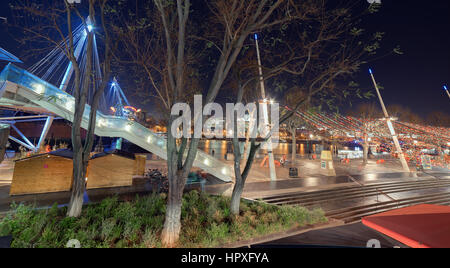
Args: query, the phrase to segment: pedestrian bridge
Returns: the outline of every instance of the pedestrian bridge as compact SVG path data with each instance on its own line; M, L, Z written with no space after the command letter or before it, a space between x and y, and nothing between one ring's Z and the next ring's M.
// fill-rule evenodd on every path
M59 89L53 85L22 69L14 65L10 64L0 73L0 106L4 106L14 108L19 108L26 111L40 113L51 113L72 122L74 117L75 100L73 96ZM112 137L123 138L154 154L163 159L167 159L166 146L166 140L158 136L143 126L136 122L120 117L106 115L97 111L97 116L95 134L102 137ZM231 182L233 173L230 166L211 156L199 150L193 166L200 168L226 182ZM90 106L86 105L82 121L82 128L88 129Z

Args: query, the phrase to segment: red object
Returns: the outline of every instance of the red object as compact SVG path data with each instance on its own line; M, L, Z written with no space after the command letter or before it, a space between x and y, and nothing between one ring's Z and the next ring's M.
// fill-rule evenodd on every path
M393 210L379 214L366 217L361 220L363 224L396 240L404 244L413 248L446 248L450 247L450 207L434 205L423 204L410 207Z

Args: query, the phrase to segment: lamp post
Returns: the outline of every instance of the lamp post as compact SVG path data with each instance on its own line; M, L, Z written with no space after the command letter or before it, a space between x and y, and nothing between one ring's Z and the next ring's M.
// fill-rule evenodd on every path
M368 69L370 74L375 88L382 108L386 121L397 151L399 154L400 161L402 165L404 171L409 172L410 172L409 166L408 165L405 159L403 152L399 143L398 138L395 132L393 125L391 121L392 120L389 115L384 103L374 76L372 69Z
M447 87L445 84L443 87L449 98L450 98L450 92L449 92Z
M255 38L257 53L258 64L260 80L261 94L264 101L263 104L263 116L264 124L269 127L268 110L268 106L265 91L265 87L263 75L262 68L260 53L259 47L258 36L256 33L254 36ZM267 142L267 147L268 151L269 161L270 177L272 181L278 180L277 179L273 151L273 146L271 137L270 137Z

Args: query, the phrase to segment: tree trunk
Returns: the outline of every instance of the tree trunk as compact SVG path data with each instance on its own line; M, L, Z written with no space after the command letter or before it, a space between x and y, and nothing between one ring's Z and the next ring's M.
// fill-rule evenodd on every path
M241 198L245 184L243 179L242 178L241 174L237 173L235 173L236 179L232 194L230 210L231 214L235 215L239 215L240 209L240 204Z
M249 155L243 172L241 174L240 161L240 153L237 153L235 148L235 164L234 168L236 180L232 195L230 207L230 212L234 215L239 215L240 209L240 204L241 198L245 184L247 178L255 158L256 153L260 146L255 146L254 138L250 144ZM234 139L233 145L236 146L238 145L238 139Z
M164 227L161 236L162 242L165 247L175 247L178 243L181 227L181 217L182 201L183 191L184 187L182 187L186 179L179 176L182 174L176 174L172 179L172 183L169 183L169 190L166 210Z
M297 156L296 149L296 130L295 128L291 131L292 135L292 164L290 165L295 166L296 164L296 154Z
M81 215L83 203L83 198L85 190L86 182L85 178L86 176L87 163L84 163L82 154L81 150L77 150L79 151L74 151L73 160L73 186L72 186L70 202L68 207L67 216L70 217L78 217Z
M71 196L68 208L67 217L79 217L81 214L83 203L83 197L85 189L87 168L88 164L90 150L86 154L87 149L83 147L81 135L81 127L86 104L87 102L87 95L91 81L93 41L93 33L88 33L88 38L87 42L85 75L81 84L81 70L74 56L71 60L75 74L75 86L74 90L75 104L74 116L73 120L71 133L73 152L73 184L71 192ZM90 9L92 9L92 3L90 1ZM88 132L93 131L90 126ZM90 12L92 15L92 10Z

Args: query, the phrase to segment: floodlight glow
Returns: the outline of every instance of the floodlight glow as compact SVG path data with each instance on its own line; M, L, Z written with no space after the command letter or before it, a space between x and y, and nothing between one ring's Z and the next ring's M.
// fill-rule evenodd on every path
M43 85L39 84L35 84L34 88L35 88L36 93L41 95L42 94L45 92L45 87Z
M95 27L91 24L88 24L87 27L88 31L91 32L92 32L92 31L94 28Z
M444 90L448 91L446 90L448 90L446 85L443 86Z
M258 34L255 34L254 36L255 40L258 40Z
M372 74L373 74L372 68L371 70L369 67L369 73Z

